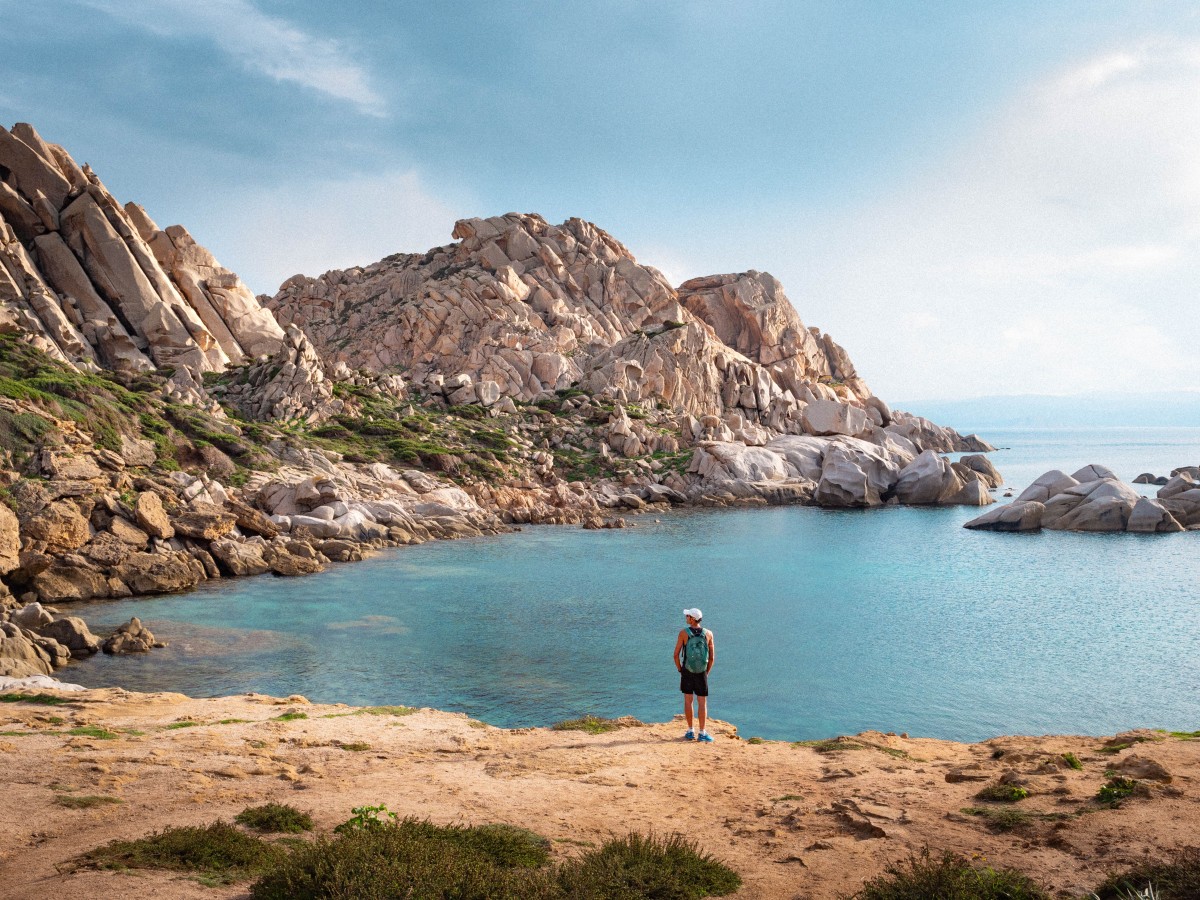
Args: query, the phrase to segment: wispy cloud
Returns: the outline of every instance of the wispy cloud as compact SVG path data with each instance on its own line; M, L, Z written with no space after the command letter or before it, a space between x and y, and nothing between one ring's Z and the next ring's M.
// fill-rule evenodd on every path
M82 4L152 34L171 37L188 36L210 41L244 68L280 82L295 84L349 103L365 115L383 117L387 112L385 100L373 85L370 76L352 57L349 48L337 41L313 35L285 19L266 14L249 0L77 0Z

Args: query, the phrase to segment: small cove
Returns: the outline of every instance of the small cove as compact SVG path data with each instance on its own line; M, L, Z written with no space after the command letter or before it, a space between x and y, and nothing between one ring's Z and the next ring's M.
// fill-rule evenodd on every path
M585 713L662 720L678 711L678 681L668 657L684 606L700 605L717 636L718 658L713 675L713 714L736 723L744 736L802 740L874 728L967 741L1004 733L1107 733L1140 725L1191 730L1200 725L1200 534L1165 536L1063 534L1008 535L968 532L960 527L979 510L892 508L865 512L774 508L690 512L639 518L637 528L609 533L546 527L498 537L400 548L302 580L259 578L219 582L188 594L73 606L99 631L137 615L172 646L142 657L92 659L58 673L66 680L210 696L253 691L359 704L410 704L456 710L501 726L543 725ZM1200 429L1111 429L1101 431L999 432L987 436L1005 447L992 458L1017 490L1045 470L1105 462L1124 478L1200 461Z

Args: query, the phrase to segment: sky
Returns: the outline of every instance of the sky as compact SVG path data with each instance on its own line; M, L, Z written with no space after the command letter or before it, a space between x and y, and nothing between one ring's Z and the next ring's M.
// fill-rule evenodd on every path
M1137 393L1200 389L1196 311L1200 285L1200 12L1192 2L1077 0L950 3L780 0L544 0L441 3L371 0L0 0L0 123L25 121L93 167L118 199L141 202L160 225L182 223L257 292L273 293L284 279L449 243L455 219L517 211L593 220L677 284L692 276L755 269L778 277L805 322L833 335L880 397L910 401L1012 394Z

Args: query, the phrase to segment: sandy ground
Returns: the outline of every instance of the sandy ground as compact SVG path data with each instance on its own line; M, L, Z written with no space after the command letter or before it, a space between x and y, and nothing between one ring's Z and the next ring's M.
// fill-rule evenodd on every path
M396 812L448 823L509 822L546 835L562 856L629 830L684 833L742 874L744 898L834 898L923 846L1023 869L1052 888L1078 896L1111 872L1154 852L1200 843L1200 742L1160 736L1116 754L1099 753L1104 739L1084 737L1005 737L971 745L870 733L852 739L863 747L825 752L781 742L752 743L738 739L734 727L716 722L714 745L683 743L680 723L631 726L600 735L543 729L504 730L428 709L402 716L366 714L350 707L311 705L302 698L275 699L256 695L206 700L107 689L72 695L70 706L0 705L0 898L81 896L130 890L146 898L244 897L245 887L210 888L177 873L71 871L74 856L117 837L132 838L163 827L231 819L242 808L268 801L286 802L312 813L320 830L330 830L359 805L383 803ZM1032 795L1018 807L1031 812L1073 814L1000 835L961 809L981 805L972 795L1008 771L1025 780ZM1133 754L1153 758L1174 777L1114 810L1091 803L1108 767ZM90 809L64 809L59 798L90 795L114 797L122 802ZM99 725L119 735L111 740L63 734L80 725ZM1083 772L1055 766L1057 756L1070 750L1083 762ZM967 766L966 775L987 780L947 782L947 774ZM305 719L277 720L285 712L304 712ZM370 749L344 750L345 743L368 744Z

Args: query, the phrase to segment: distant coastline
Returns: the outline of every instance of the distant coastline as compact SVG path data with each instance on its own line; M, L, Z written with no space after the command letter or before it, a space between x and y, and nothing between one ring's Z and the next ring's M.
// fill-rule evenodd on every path
M1149 394L1001 395L962 399L903 401L895 405L916 415L944 423L959 430L979 432L1000 428L1105 427L1200 427L1200 391Z

